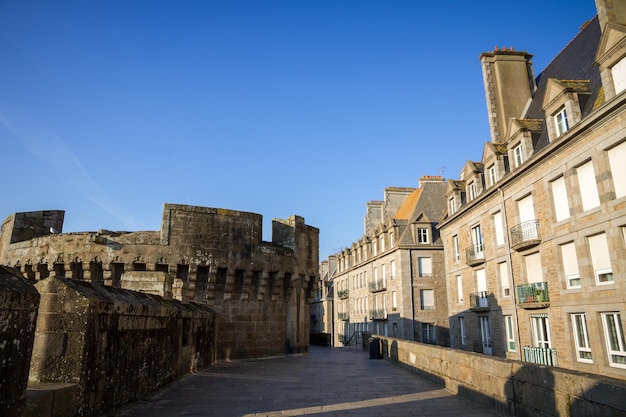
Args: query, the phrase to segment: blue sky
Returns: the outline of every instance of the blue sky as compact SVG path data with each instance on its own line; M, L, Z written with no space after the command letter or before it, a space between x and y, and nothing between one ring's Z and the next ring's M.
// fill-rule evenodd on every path
M159 230L163 203L187 204L255 212L264 215L264 240L271 240L271 219L297 214L320 230L320 260L362 237L366 201L381 199L387 186L416 187L419 176L443 174L455 179L466 160L479 160L489 133L479 54L504 46L531 52L537 75L596 12L593 0L461 1L260 1L55 1L5 0L0 1L0 145L2 160L0 219L15 212L54 209L66 210L64 232L100 230Z

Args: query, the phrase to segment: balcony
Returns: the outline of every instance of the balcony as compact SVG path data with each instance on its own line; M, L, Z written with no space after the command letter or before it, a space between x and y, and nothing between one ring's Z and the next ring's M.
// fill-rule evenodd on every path
M558 366L557 357L557 349L536 347L524 346L523 348L524 354L523 361L525 362L549 366Z
M339 292L338 290L338 295L339 299L344 300L342 299L347 299L349 296L349 290L340 290Z
M338 315L338 319L342 321L346 321L349 320L349 312L339 312Z
M370 281L369 288L370 292L378 292L386 290L386 281L384 280L379 280L371 282Z
M545 308L549 306L550 302L547 282L541 282L539 283L534 283L517 286L517 294L518 304L525 309L534 309Z
M527 249L537 245L541 242L541 237L539 227L539 220L531 220L515 226L510 229L511 237L511 248L514 250L519 251Z
M470 293L470 310L476 312L482 312L490 310L489 305L489 301L488 299L489 293L485 291L480 292Z
M387 312L384 308L383 310L371 310L370 313L370 319L375 321L386 320L387 320Z
M483 249L483 244L477 244L479 245L474 245L466 249L466 264L469 266L475 266L484 263L485 259Z

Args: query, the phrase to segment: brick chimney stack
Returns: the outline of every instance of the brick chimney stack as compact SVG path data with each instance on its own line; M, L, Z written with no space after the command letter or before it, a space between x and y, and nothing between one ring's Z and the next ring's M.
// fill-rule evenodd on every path
M525 52L514 51L512 47L500 49L496 47L494 51L481 54L480 58L482 67L492 143L505 143L509 120L513 117L520 118L536 87L531 62L532 55Z

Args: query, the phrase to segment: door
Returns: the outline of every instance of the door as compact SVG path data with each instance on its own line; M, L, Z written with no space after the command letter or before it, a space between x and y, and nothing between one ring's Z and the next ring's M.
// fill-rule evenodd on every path
M489 318L488 316L480 316L480 325L482 344L483 350L483 354L492 355L492 342L490 333Z

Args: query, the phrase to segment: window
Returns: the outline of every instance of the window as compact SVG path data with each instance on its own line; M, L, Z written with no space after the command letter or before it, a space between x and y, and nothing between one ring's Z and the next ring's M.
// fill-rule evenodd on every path
M483 244L481 228L480 225L477 225L471 228L471 234L472 242L475 248L474 248L476 253L476 257L482 257L483 248Z
M395 260L391 260L390 264L391 266L391 278L392 280L395 279L396 273L396 267Z
M392 294L392 309L393 311L397 311L397 295L396 291L393 291Z
M469 200L471 201L475 199L476 197L476 185L473 181L468 184L468 188Z
M610 365L623 368L626 368L626 347L620 313L616 312L602 313L604 331L606 339Z
M395 244L394 233L390 233L389 236L390 243L390 247L394 247Z
M385 240L384 235L381 235L380 239L381 253L385 251Z
M543 275L543 270L539 253L533 253L535 254L528 255L524 257L525 262L527 279L527 283L539 283L544 282Z
M523 153L523 149L521 144L516 145L513 150L515 167L517 168L517 167L521 166L524 161Z
M452 238L453 244L453 251L454 261L458 262L460 259L460 251L459 240L458 235L454 235Z
M513 323L513 316L509 315L504 316L505 322L505 327L507 343L507 350L512 352L516 351L516 346L514 330Z
M498 264L498 266L500 277L502 292L503 297L509 297L511 294L510 289L508 269L508 266L506 262L502 262Z
M504 236L504 232L501 212L498 212L493 215L493 219L495 232L496 241L496 245L501 245L505 243Z
M606 284L613 283L613 277L609 253L606 237L607 236L603 233L597 235L588 237L588 240L592 263L597 284Z
M455 213L456 211L456 209L455 198L453 197L449 199L449 210L451 215Z
M569 130L569 125L567 115L565 108L562 108L559 112L555 114L554 118L556 130L557 137L562 135L563 134L568 130Z
M422 323L422 342L425 343L434 344L436 339L435 338L435 325L430 323Z
M612 173L613 183L617 199L626 195L626 142L622 142L622 143L609 150L608 155ZM622 61L626 62L626 60Z
M378 247L377 238L373 238L372 240L373 254L375 256L377 255L378 251Z
M571 315L573 331L574 335L577 360L581 362L585 362L592 363L592 357L587 328L585 314L579 313Z
M419 276L422 277L428 277L432 276L432 258L420 257L418 258Z
M496 184L497 180L497 173L496 169L495 164L493 164L487 168L489 186L493 186Z
M463 303L464 298L463 297L463 286L462 277L461 275L457 275L456 277L457 289L457 302L459 303Z
M520 224L531 221L536 219L534 208L534 203L532 194L530 194L518 201L517 202ZM534 235L536 234L535 229L530 229L531 236L524 236L524 239L529 238L535 237Z
M616 95L620 93L626 89L626 58L622 58L620 61L611 68L611 73L613 80Z
M597 188L597 184L592 160L576 168L583 209L585 211L598 206L600 203Z
M418 243L424 244L428 243L428 229L424 228L418 228L417 233L418 231Z
M386 287L386 266L387 265L383 264L381 266L381 272L383 284L384 287Z
M562 257L563 267L567 288L581 288L581 281L579 271L578 262L576 254L576 248L574 242L572 242L565 244L561 245L561 253Z
M434 308L434 291L431 289L423 289L425 290L420 290L420 297L421 309L424 310L433 310Z
M460 330L461 342L462 346L467 344L467 335L466 328L465 319L462 315L459 318L459 326Z
M547 315L538 315L534 316L531 316L531 324L533 336L533 342L535 347L546 348L550 348L549 324Z
M570 211L566 187L564 177L560 177L552 182L551 183L552 194L554 206L556 222L561 221L570 217Z

